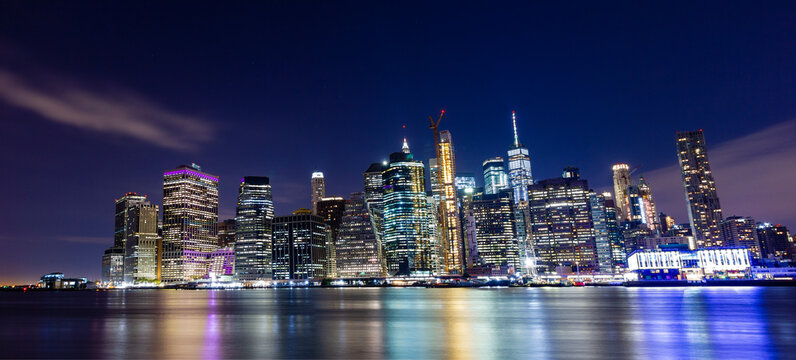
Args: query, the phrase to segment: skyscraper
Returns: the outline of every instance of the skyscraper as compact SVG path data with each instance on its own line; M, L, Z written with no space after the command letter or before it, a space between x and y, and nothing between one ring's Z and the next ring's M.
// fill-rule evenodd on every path
M311 180L311 194L312 210L313 214L317 214L317 210L316 205L318 201L326 196L325 181L323 172L317 171L312 173Z
M619 273L625 266L626 255L622 229L620 228L619 224L617 211L611 198L611 192L606 192L601 194L590 192L589 197L590 205L595 236L595 244L600 272L606 274L615 273Z
M445 270L447 274L463 274L464 267L463 246L457 197L457 193L455 185L455 158L451 135L449 131L445 130L440 132L439 153L438 163L440 174L439 173L442 193L441 204L443 227Z
M757 225L754 219L750 217L733 216L726 219L721 222L722 235L725 242L726 246L737 247L744 247L748 249L754 258L760 259L762 254L757 229Z
M513 199L516 206L522 201L528 201L528 186L533 184L531 165L531 159L529 155L529 150L522 145L519 141L518 136L516 120L516 114L512 110L512 118L514 134L514 141L508 152L508 167L509 171L508 175L510 185L514 193Z
M291 215L275 217L273 223L273 260L272 264L274 279L291 280L320 279L326 276L327 244L330 237L329 226L324 223L322 218L312 214L311 210L305 209L299 209Z
M475 222L475 227L478 257L482 264L490 268L493 275L508 275L512 272L519 270L520 262L518 242L516 237L513 205L511 193L507 191L502 191L496 194L486 194L475 197L472 202L472 211Z
M342 278L371 277L380 277L384 276L381 258L382 251L374 232L364 193L352 193L349 200L345 202L345 212L342 218L338 235L335 245L337 265L337 276Z
M612 166L614 191L614 200L618 213L620 222L630 220L630 212L628 202L628 197L627 190L630 185L631 187L630 169L628 164L619 163Z
M757 232L759 241L761 246L761 250L763 257L780 259L783 260L794 260L794 245L789 241L790 235L787 227L779 224L775 225L768 223L758 223Z
M426 201L424 178L424 166L422 162L414 159L405 140L401 152L391 153L389 163L383 173L383 185L384 243L386 255L386 263L389 274L409 275L415 271L430 271L430 263L427 251L429 237L428 228L428 209Z
M529 186L529 195L530 231L535 249L538 255L538 264L549 273L594 273L599 269L592 218L588 195L588 183L578 177L557 178L540 181L536 184Z
M364 198L372 225L372 229L381 252L379 259L381 263L382 273L386 273L386 258L384 242L383 217L383 185L382 174L386 167L386 163L372 163L363 175L364 191Z
M678 159L681 170L692 233L699 247L723 246L720 224L722 220L722 212L714 180L709 163L704 135L701 129L697 131L677 132L677 144Z
M182 165L173 170L164 172L163 221L163 251L161 280L167 282L181 282L202 278L207 275L207 263L208 255L217 248L218 188L219 178L201 171L199 165L193 164L189 166Z
M482 164L484 180L484 193L488 195L491 194L495 194L504 189L509 188L508 177L505 170L504 159L501 157L494 157L485 160Z
M330 238L327 244L327 250L326 273L327 277L336 277L336 251L335 246L337 241L342 220L346 210L346 200L341 197L324 197L319 200L317 204L317 215L322 218L329 227L330 233Z
M159 209L157 205L145 201L130 205L127 211L127 238L125 242L124 275L124 282L129 283L147 282L152 283L157 282L157 270L159 265L157 261L159 249L158 223L159 215Z
M218 223L218 247L234 247L235 241L235 232L236 228L235 219L226 219Z
M455 178L455 187L457 191L461 191L469 188L471 190L476 188L476 183L475 176L471 173L457 173L457 175Z
M272 258L272 222L274 218L274 207L272 197L272 191L269 178L261 176L247 176L242 178L239 187L238 199L235 222L235 275L240 281L247 282L272 280L271 264Z

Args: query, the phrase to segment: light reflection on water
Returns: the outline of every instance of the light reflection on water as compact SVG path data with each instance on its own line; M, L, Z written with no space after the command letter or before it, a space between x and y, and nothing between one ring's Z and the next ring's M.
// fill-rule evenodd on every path
M793 309L796 288L611 288L424 289L420 288L354 289L295 289L227 291L136 290L131 291L0 293L0 357L115 358L176 358L207 359L234 358L534 358L544 359L575 358L615 359L630 358L752 358L759 359L785 357L796 338L796 313Z

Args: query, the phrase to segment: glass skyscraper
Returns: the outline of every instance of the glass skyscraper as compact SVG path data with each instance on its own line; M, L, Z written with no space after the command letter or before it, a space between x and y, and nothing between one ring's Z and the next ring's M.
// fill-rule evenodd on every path
M630 185L631 187L630 168L628 164L619 163L612 166L613 177L614 197L615 203L619 213L619 222L630 220L630 212L628 202L628 197L627 190Z
M514 193L514 202L516 206L522 201L528 201L528 186L533 184L531 165L531 159L529 155L529 150L520 143L518 137L516 121L516 114L512 110L512 118L514 133L514 141L512 146L508 152L508 164L509 174L508 174L510 185Z
M457 190L455 184L456 172L454 151L451 134L446 130L440 132L439 155L438 161L440 182L442 194L441 199L441 208L444 233L443 232L445 271L449 274L463 274L464 268L464 255L457 196Z
M326 273L327 277L337 277L336 264L336 250L335 246L338 238L342 219L346 209L346 200L341 197L324 197L319 200L316 205L317 216L321 217L329 227L330 233L329 241L327 244L327 250Z
M676 145L688 209L688 213L693 235L699 247L711 247L724 245L721 232L722 211L716 189L715 181L709 163L704 135L701 129L697 131L677 132L677 138Z
M272 191L269 178L261 176L247 176L242 178L239 186L238 201L235 222L235 274L238 279L243 282L264 281L272 279L271 263L272 259L272 222L274 218L274 207L272 197Z
M389 274L408 275L418 271L429 271L431 266L427 250L429 244L428 215L424 180L424 164L420 161L415 161L405 140L404 145L401 152L392 153L387 167L382 174L383 184L384 244L385 248L387 269Z
M299 209L291 215L275 217L273 224L273 257L272 264L274 279L289 280L320 279L326 276L327 244L330 238L329 226L325 224L322 218L312 214L311 210L305 209Z
M345 211L341 221L339 232L335 244L337 260L337 276L343 278L351 278L364 277L368 278L384 276L381 259L382 249L375 235L370 213L367 208L366 201L364 193L352 193L350 199L345 202Z
M501 157L494 157L485 160L482 165L483 166L484 186L484 193L488 195L491 194L495 194L504 189L509 188L508 177L505 170L504 159Z
M311 194L312 210L313 214L317 214L317 210L316 206L317 202L326 196L325 181L324 174L319 171L314 171L311 176Z
M207 261L209 254L217 248L218 196L218 177L201 171L199 165L193 164L189 166L182 165L173 170L164 172L163 195L163 248L161 280L167 282L181 282L204 278L208 271Z
M379 258L382 269L381 272L386 274L386 258L384 242L383 217L383 183L382 174L386 167L386 163L372 163L363 174L364 192L364 198L372 226L373 231L381 253Z

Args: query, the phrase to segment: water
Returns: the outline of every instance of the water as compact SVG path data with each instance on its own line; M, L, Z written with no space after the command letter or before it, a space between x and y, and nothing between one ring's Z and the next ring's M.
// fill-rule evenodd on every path
M758 359L794 357L790 347L796 342L796 288L781 287L763 288L609 288L418 289L414 288L293 289L230 291L196 291L160 290L0 293L0 356L11 358L179 358L202 359L235 358L377 358L565 359L582 358L607 359L638 358Z

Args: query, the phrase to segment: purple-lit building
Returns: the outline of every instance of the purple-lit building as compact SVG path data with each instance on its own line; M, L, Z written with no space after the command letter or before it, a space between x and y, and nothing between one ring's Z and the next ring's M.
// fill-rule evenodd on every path
M208 261L208 275L213 275L217 276L226 275L234 275L235 267L235 250L231 247L221 247L209 254Z
M182 165L173 170L164 172L163 195L163 248L161 282L179 282L200 279L207 276L208 267L207 263L209 255L217 249L218 195L218 177L201 171L199 165L193 164L189 166Z

